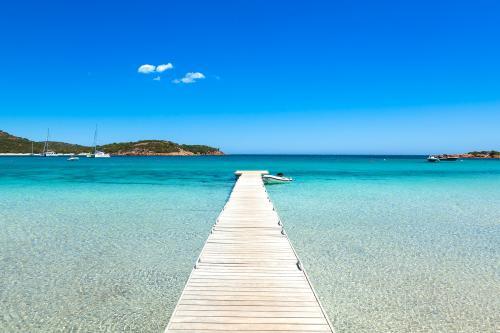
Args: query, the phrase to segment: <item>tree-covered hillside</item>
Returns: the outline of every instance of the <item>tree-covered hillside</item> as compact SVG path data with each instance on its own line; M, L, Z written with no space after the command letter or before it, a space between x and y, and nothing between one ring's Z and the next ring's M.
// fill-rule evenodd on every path
M165 155L169 154L176 155L219 155L223 154L219 149L204 145L190 145L178 144L170 141L158 140L143 140L135 142L131 142L115 143L99 146L98 149L107 153L118 155ZM31 153L33 144L33 151L35 154L43 152L44 142L36 142L28 139L15 136L0 130L0 153ZM93 148L91 147L60 142L49 141L49 149L57 153L87 153L92 152Z
M197 154L220 154L219 149L204 145L190 145L178 144L170 141L156 140L143 140L135 142L128 142L107 144L99 147L99 149L108 153L120 155L123 154L172 154L179 153L190 154L188 153Z
M0 153L32 153L32 143L33 145L33 151L35 154L43 152L45 142L38 142L32 141L28 139L15 136L8 133L0 130ZM90 147L60 142L49 141L49 149L58 153L86 153L91 151Z

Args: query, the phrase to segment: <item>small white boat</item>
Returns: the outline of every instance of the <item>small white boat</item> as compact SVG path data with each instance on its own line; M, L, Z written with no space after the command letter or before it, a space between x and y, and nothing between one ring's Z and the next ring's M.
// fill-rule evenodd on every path
M441 160L438 157L431 155L429 157L428 155L427 161L430 162L437 162Z
M58 154L53 151L44 151L46 152L42 153L42 156L47 157L55 157L59 156Z
M75 156L71 156L66 160L70 161L79 160L79 157Z
M108 153L107 153L101 151L97 151L97 149L93 155L94 158L110 158L110 154Z
M265 184L270 184L287 183L293 181L293 179L288 177L283 177L285 176L281 173L276 174L278 175L263 175L263 180Z
M457 161L458 159L458 157L456 156L452 156L444 154L445 155L438 155L437 158L441 161Z

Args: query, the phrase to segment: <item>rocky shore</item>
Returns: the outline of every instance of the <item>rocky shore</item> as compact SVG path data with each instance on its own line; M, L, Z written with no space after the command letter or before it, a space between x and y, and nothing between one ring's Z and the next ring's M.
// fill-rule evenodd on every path
M458 154L449 154L439 155L442 156L446 156L455 158L468 159L500 159L500 152L498 151L493 150L491 151L475 151L466 153Z
M203 156L210 155L215 156L224 155L224 153L218 150L211 151L204 153L195 153L190 151L182 150L175 152L158 152L143 150L121 151L116 152L111 154L114 156Z
M467 153L466 154L462 154L456 155L460 158L467 159L500 159L500 155L491 155L485 154L475 155Z

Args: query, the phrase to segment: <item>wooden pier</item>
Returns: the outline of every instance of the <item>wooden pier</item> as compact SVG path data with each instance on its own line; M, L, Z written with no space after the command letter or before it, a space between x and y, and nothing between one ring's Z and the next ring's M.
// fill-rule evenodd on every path
M269 332L333 332L332 327L294 250L283 228L281 221L270 200L261 177L267 171L236 171L239 177L227 202L211 231L166 328L166 332L194 332L213 333L222 331Z

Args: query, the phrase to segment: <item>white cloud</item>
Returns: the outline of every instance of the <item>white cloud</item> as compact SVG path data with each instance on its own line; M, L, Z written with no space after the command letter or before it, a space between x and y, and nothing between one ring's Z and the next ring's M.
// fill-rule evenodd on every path
M168 63L166 64L162 64L157 66L156 69L157 72L161 73L169 69L172 69L173 67L172 63Z
M153 78L153 80L158 81L162 80L161 79L161 77L159 76L157 76Z
M138 72L141 73L145 74L149 74L155 71L156 67L157 66L147 64L143 64L145 65L141 65L138 69Z
M205 79L205 75L203 73L199 72L188 72L184 77L180 79L176 79L171 82L178 84L179 83L186 83L184 84L194 83L198 80L203 79Z

